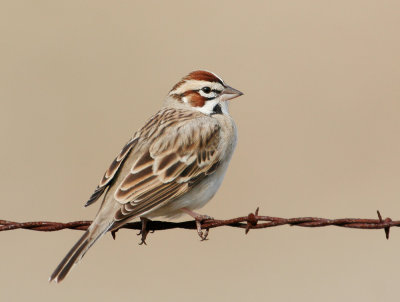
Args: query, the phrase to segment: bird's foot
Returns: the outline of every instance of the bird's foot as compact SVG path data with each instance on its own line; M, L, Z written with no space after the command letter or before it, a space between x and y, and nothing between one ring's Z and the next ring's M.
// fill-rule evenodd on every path
M141 223L142 223L141 230L137 235L141 235L141 243L140 241L139 245L143 245L143 244L147 245L146 240L148 233L153 232L155 231L152 231L147 228L147 224L150 220L144 217L140 217Z
M203 234L202 227L202 222L206 220L212 220L213 218L207 215L204 215L196 213L186 208L182 208L181 210L185 213L189 215L193 218L195 219L197 231L198 234L201 239L201 241L206 241L209 233L209 229L207 228Z
M207 239L209 233L209 229L207 228L203 234L202 227L202 223L204 220L213 219L209 216L205 215L199 215L201 216L195 217L197 232L202 241L208 240Z

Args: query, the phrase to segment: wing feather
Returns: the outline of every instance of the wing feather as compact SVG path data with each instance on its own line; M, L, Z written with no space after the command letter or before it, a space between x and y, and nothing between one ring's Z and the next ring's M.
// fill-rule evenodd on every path
M96 202L109 186L111 182L114 178L119 170L124 161L133 148L137 143L137 138L132 138L123 148L118 155L111 164L105 173L99 184L96 188L94 192L84 206L86 207Z
M167 109L160 115L152 118L159 120L149 122L142 129L139 137L146 137L147 144L137 145L140 155L133 165L128 175L123 179L114 193L114 198L122 205L115 215L115 221L120 221L143 214L179 197L186 193L197 183L215 171L221 156L218 151L218 147L220 139L220 127L214 119L195 113L174 109ZM158 129L154 129L157 125Z

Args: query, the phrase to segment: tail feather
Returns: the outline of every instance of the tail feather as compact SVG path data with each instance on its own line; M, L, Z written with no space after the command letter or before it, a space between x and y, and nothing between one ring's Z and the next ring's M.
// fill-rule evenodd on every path
M62 281L66 276L73 266L75 264L84 256L87 251L103 234L107 232L109 228L104 229L99 232L94 230L88 229L78 241L71 249L56 268L50 277L49 282L55 281L57 283Z

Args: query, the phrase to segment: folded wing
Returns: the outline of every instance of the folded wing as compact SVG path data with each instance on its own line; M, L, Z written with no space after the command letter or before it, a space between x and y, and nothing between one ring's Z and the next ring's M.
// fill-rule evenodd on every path
M115 220L120 221L144 214L186 193L197 183L215 171L219 163L220 155L217 150L220 139L220 128L218 124L209 119L191 117L189 122L177 109L159 118L157 130L147 129L152 132L146 141L151 142L140 147L140 140L137 147L141 149L140 156L134 163L129 173L119 185L114 195L115 200L121 203L121 207L115 215ZM146 133L141 133L140 137L146 137ZM146 131L145 127L141 131ZM186 120L183 124L182 120Z

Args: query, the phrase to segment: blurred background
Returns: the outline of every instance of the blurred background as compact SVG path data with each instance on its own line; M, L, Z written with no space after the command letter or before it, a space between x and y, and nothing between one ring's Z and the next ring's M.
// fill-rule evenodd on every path
M223 185L217 195L201 212L220 219L246 215L260 206L260 214L285 217L314 216L337 218L351 217L376 218L377 208L385 216L400 219L400 68L399 1L333 1L201 1L10 1L0 3L0 130L1 188L0 219L23 221L46 220L62 222L93 219L99 204L84 210L83 206L111 161L131 135L160 107L167 92L185 74L199 68L214 71L229 84L246 94L231 103L231 113L238 125L239 143ZM211 230L208 242L200 242L195 231L175 230L150 234L146 246L138 246L139 239L134 231L120 231L115 242L108 234L97 243L63 283L48 285L47 277L82 233L70 230L48 233L20 230L0 233L0 301L80 301L84 300L181 301L295 300L300 301L392 301L398 296L400 232L393 228L390 241L386 241L383 230L373 231L344 229L332 227L313 229L280 227L272 229L252 231L245 237L243 230L224 228Z

